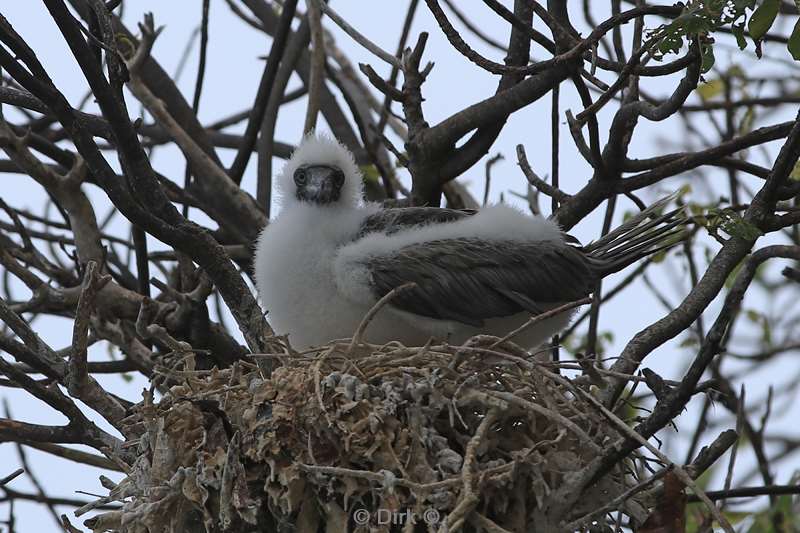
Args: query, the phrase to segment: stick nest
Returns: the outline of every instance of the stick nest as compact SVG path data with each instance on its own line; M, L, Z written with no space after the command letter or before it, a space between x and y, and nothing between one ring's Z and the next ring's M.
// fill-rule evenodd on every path
M250 531L296 531L300 533L359 531L558 531L618 497L633 482L617 471L590 483L586 478L593 462L620 434L576 393L572 382L548 370L509 342L494 348L495 338L478 337L465 347L431 346L420 348L333 343L311 354L260 356L274 367L270 375L259 365L241 362L225 370L194 371L192 355L185 356L178 369L162 370L166 391L157 403L149 392L128 420L128 445L136 457L126 478L95 504L119 501L122 509L99 514L85 522L92 530L131 533ZM646 511L632 498L612 509L640 519Z

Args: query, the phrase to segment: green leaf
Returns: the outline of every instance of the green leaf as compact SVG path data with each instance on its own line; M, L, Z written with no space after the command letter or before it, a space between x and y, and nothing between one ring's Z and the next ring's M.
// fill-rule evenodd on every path
M762 316L759 312L755 310L750 309L746 311L746 315L750 321L755 322L760 322L762 317Z
M743 20L740 24L733 24L731 27L732 32L735 37L740 50L744 50L747 46L747 42L744 35L745 23Z
M742 218L740 214L734 210L729 208L722 209L710 208L707 214L707 221L704 225L711 235L718 228L726 232L727 234L747 240L754 240L763 235L763 232L754 224ZM697 222L702 224L702 221Z
M748 27L750 34L754 41L760 41L772 26L776 18L779 11L781 0L764 0L761 4L755 11L749 20Z
M667 250L661 250L651 256L651 259L652 263L661 263L666 258Z
M694 347L699 345L699 341L695 338L693 337L688 337L679 344L679 347L683 348Z
M739 126L738 132L740 135L748 133L751 131L755 120L755 112L753 107L748 107L743 117Z
M732 287L736 277L744 264L744 259L737 264L737 265L730 273L726 279L725 286L728 290Z
M768 347L772 345L772 332L770 323L766 317L764 317L761 323L762 329L762 340Z
M800 61L800 20L799 18L795 25L791 35L789 38L787 46L788 49L794 59Z
M721 227L728 235L739 237L746 240L753 240L763 235L763 232L755 225L739 217L735 218L732 218L721 225Z
M709 100L722 93L725 88L725 81L717 78L718 79L713 79L697 87L697 94L704 100Z
M789 179L793 181L800 181L800 161L798 161L793 168L789 176Z
M744 81L748 81L748 77L745 73L741 66L737 64L733 64L728 68L727 75L730 78L737 78Z
M693 202L692 202L687 205L689 206L688 207L690 212L693 216L699 216L703 214L705 209L703 206L697 203Z
M373 164L359 166L361 171L366 182L377 182L380 177L380 174L377 167Z
M711 70L715 62L714 50L712 45L709 44L702 47L702 61L701 72L705 73Z

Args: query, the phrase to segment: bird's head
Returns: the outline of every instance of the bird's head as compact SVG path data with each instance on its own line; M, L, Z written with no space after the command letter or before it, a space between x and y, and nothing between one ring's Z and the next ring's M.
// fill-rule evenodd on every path
M325 206L353 207L361 201L363 194L362 176L350 151L335 139L323 134L308 134L293 153L278 178L277 185L284 206L298 203Z

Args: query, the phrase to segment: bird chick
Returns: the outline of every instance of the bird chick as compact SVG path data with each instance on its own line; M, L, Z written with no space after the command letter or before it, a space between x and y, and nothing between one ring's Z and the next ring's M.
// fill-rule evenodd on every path
M413 284L396 294L370 322L363 339L377 344L397 340L406 345L422 345L432 337L458 344L479 333L502 336L525 323L532 316L590 295L599 280L656 251L665 240L679 231L676 211L657 217L652 216L666 202L659 202L602 239L585 247L573 246L553 220L525 215L513 207L501 205L486 207L477 212L428 207L386 208L363 201L362 176L351 153L335 139L322 135L307 135L275 180L282 206L277 217L263 230L256 245L255 277L260 299L277 334L288 334L293 347L304 348L352 336L367 312L386 294L401 286ZM526 348L536 347L568 325L573 312L566 312L533 325L513 339Z

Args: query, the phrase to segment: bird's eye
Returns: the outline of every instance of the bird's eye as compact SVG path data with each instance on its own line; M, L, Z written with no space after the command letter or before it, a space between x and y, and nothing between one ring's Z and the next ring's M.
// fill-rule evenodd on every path
M307 180L307 172L303 169L297 169L294 174L294 180L297 186L301 186L306 184Z
M333 178L334 182L337 187L341 187L343 184L345 180L345 176L343 172L341 170L337 170L334 174Z

